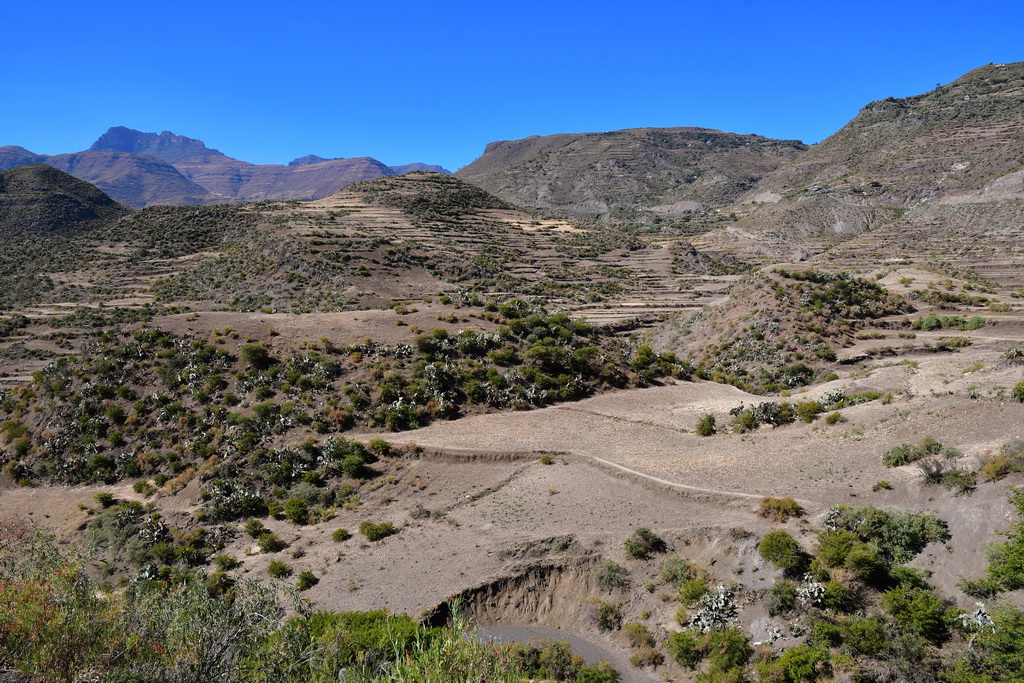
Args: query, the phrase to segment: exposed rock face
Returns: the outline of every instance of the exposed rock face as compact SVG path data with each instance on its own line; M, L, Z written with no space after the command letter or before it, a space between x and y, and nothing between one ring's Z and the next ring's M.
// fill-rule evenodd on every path
M44 164L29 164L0 172L0 237L32 237L59 233L64 234L86 232L126 214L127 210L95 187L68 174Z
M169 131L164 131L160 134L143 132L120 126L109 128L87 151L120 152L141 155L151 155L172 164L189 159L213 160L230 158L217 150L208 148L202 141L175 134Z

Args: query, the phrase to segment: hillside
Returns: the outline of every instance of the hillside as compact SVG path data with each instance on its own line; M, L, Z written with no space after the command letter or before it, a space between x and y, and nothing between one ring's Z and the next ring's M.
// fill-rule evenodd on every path
M983 66L928 93L900 98L893 97L869 103L841 130L808 150L799 160L767 175L748 196L759 201L770 201L772 193L784 199L825 191L848 202L904 207L925 202L960 202L1024 197L1024 157L1020 154L1024 121L1024 62Z
M740 135L699 128L644 128L600 133L565 134L490 143L481 158L457 172L458 176L518 205L559 210L587 217L633 218L646 213L671 217L727 204L741 197L766 174L798 158L807 147L796 141L778 141L754 135Z
M42 164L31 164L0 172L0 237L5 240L87 232L128 213L127 209L115 202L95 187L63 172Z
M351 172L383 175L328 191L328 180L350 161L307 155L286 166L248 166L189 138L112 128L95 150L64 156L97 173L102 159L160 164L231 196L230 203L122 208L94 187L42 163L0 172L0 680L372 681L807 682L991 683L1020 680L1024 635L1024 204L1019 188L1019 65L991 65L925 96L867 106L844 130L815 147L700 129L634 130L493 143L476 168L508 190L497 195L457 174L395 171L367 157ZM237 202L246 193L297 192L299 179L321 199ZM34 159L26 149L6 147L0 160Z

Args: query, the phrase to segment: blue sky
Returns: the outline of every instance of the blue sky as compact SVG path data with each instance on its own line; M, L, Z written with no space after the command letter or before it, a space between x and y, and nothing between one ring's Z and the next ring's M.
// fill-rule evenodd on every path
M282 163L310 153L328 157L372 156L392 165L422 160L455 170L479 156L487 142L563 132L601 131L644 126L700 126L815 143L840 128L869 100L922 93L989 62L1024 61L1024 2L875 2L724 0L714 3L633 1L611 2L407 2L244 2L209 0L106 2L8 0L0 5L5 47L0 142L51 154L85 149L111 125L195 136L231 156L258 163Z

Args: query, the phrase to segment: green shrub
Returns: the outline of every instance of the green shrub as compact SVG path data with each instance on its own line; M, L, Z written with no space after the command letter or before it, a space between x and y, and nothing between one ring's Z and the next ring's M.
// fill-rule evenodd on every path
M826 567L840 567L844 565L847 555L856 543L860 540L857 534L848 531L834 530L822 530L818 536L818 548L816 556Z
M692 561L680 558L677 554L671 553L663 562L659 575L661 581L674 585L678 585L682 582L696 576L695 566Z
M370 440L367 445L370 451L379 457L387 457L391 455L393 450L392 444L383 438L376 437Z
M838 647L841 643L841 635L840 630L836 625L824 620L818 620L813 622L808 640L808 643L818 647Z
M333 530L331 537L334 542L343 542L351 538L351 533L347 529L343 528Z
M352 453L344 457L340 464L341 471L348 476L356 479L360 479L364 478L366 474L365 465L365 460L360 454Z
M1024 379L1015 385L1012 391L1012 396L1019 402L1024 403Z
M758 545L758 550L761 557L783 571L790 574L798 573L807 565L807 557L796 540L785 531L779 530L767 533Z
M252 518L247 520L244 526L244 531L253 538L257 538L263 534L266 530L263 524L259 519Z
M1006 533L1007 541L993 544L988 548L988 583L1002 590L1016 590L1024 587L1024 488L1012 488L1008 500L1014 506L1018 519L1011 523L1010 530Z
M641 527L636 529L630 538L625 541L624 548L627 554L631 557L639 559L649 559L653 554L665 552L667 548L666 543L649 529Z
M297 497L292 497L285 503L285 516L292 522L298 525L306 525L309 521L309 509L305 500Z
M813 683L824 677L828 677L831 672L829 655L827 651L807 645L797 645L786 649L779 658L772 660L764 660L758 664L757 671L762 680L777 683Z
M620 627L622 618L621 609L621 605L607 602L596 598L592 599L594 620L600 629L605 630L614 630Z
M962 468L957 468L945 472L942 477L941 483L943 487L959 495L970 493L976 488L977 484L976 474L970 470Z
M683 580L679 584L679 589L677 595L677 600L682 603L688 605L695 602L709 592L709 580L705 577L701 576Z
M359 528L360 533L369 541L374 542L398 533L398 529L390 522L375 523L367 520L360 523Z
M826 424L832 425L840 423L845 422L845 418L840 412L836 411L829 414L825 417Z
M849 611L853 602L853 596L849 590L842 584L834 580L830 580L825 583L825 591L822 597L822 606L828 609L844 612Z
M96 502L103 508L109 508L116 504L116 500L112 493L106 492L97 492L93 497Z
M296 585L296 589L299 591L304 591L314 586L319 583L319 579L310 571L301 571L297 578Z
M931 589L927 588L899 586L883 592L881 603L883 608L898 622L920 635L934 645L939 646L949 638L949 630L959 612L937 597Z
M623 567L610 558L603 558L593 564L592 571L595 579L598 585L605 591L610 591L628 585L627 572Z
M737 628L729 628L706 635L702 640L702 648L711 664L715 668L724 671L745 666L753 655L753 651L741 630Z
M225 572L236 568L241 565L237 558L228 554L220 554L214 557L214 564L219 571Z
M148 481L141 480L133 483L132 487L134 492L144 496L149 496L153 492L153 488Z
M905 510L888 511L870 506L859 507L835 506L829 514L834 516L831 523L836 529L855 533L861 541L870 545L887 564L905 563L914 558L928 543L948 540L950 536L946 523L929 513L915 513Z
M703 656L697 640L692 633L685 631L680 632L674 632L670 634L665 646L666 651L671 659L684 668L691 670L696 668Z
M594 665L583 665L578 668L576 674L576 683L617 683L621 680L619 672L606 662L601 661Z
M644 646L652 646L656 645L656 641L654 637L650 632L646 625L638 622L633 622L625 626L623 630L631 647L638 648Z
M816 401L804 401L796 403L795 412L798 418L807 423L814 421L818 414L822 413L825 409L823 405Z
M664 655L652 645L641 645L629 658L630 663L635 667L640 668L649 666L654 667L661 665L664 661Z
M544 455L540 456L539 460L541 464L546 465L552 465L554 461L550 455Z
M796 605L797 595L797 585L791 581L783 579L776 582L772 587L769 592L764 605L771 616L776 616L793 610Z
M960 453L957 449L943 445L928 435L918 445L902 444L891 449L883 455L883 465L887 467L894 467L906 465L931 456L940 456L947 459L958 457Z
M292 575L292 570L289 565L282 561L273 561L268 566L267 572L272 578L282 579Z
M791 497L783 498L777 498L768 496L762 498L758 505L757 512L759 516L767 518L776 523L783 523L793 518L802 516L804 511L800 505Z
M698 420L695 427L695 431L697 435L704 437L710 436L715 434L717 430L715 418L713 414L707 414Z
M850 616L839 621L838 626L843 643L855 653L872 656L880 654L886 649L888 638L881 618L877 616L864 617L860 616Z
M888 568L886 562L874 551L866 545L860 544L850 549L845 558L844 565L853 575L866 583L873 584L883 581L887 575Z
M269 532L265 532L260 534L257 540L257 545L262 552L277 552L285 548L286 544L275 533Z
M246 363L257 368L262 368L266 366L271 358L268 350L260 344L244 344L240 350L240 357Z

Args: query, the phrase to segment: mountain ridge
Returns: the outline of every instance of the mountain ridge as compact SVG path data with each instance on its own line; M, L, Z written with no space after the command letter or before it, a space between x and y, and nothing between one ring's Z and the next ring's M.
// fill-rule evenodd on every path
M287 164L254 164L230 157L198 140L170 132L148 133L121 126L108 128L86 151L54 155L37 154L18 146L0 147L0 171L29 163L49 164L96 185L115 199L135 209L154 204L171 205L195 205L266 200L305 200L322 198L354 182L420 170L450 173L441 167L418 162L392 167L370 157L328 159L314 155L299 158Z

